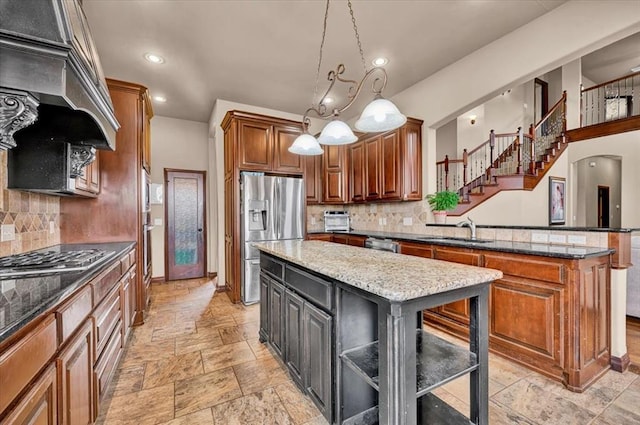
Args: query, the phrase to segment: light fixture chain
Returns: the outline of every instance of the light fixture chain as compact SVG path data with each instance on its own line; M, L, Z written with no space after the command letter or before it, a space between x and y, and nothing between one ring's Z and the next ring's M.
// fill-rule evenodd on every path
M313 97L312 102L312 108L315 103L318 90L319 78L320 71L321 67L323 52L323 47L324 45L327 26L327 22L329 9L330 0L327 0L324 18L322 38L320 46L318 63L316 76L315 81L315 85Z
M348 6L350 13L353 26L361 58L364 71L367 72L366 62L365 60L361 42L360 40L358 31L354 14L351 2L351 0L348 0Z

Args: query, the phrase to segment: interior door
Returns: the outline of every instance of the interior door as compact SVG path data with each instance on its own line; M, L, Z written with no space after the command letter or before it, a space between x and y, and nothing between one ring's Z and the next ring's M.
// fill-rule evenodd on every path
M173 280L204 277L206 272L206 233L204 171L176 170L165 169L165 180L167 185L166 202L166 244L167 250L165 267L166 273L165 280Z
M598 227L603 228L608 228L610 225L609 217L610 219L610 212L609 208L610 202L609 195L610 195L608 186L604 186L598 185Z

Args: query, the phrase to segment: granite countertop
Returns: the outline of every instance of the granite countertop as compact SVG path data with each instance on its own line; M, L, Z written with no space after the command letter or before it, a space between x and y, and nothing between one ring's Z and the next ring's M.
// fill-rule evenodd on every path
M344 283L392 301L405 301L499 279L503 275L501 271L436 260L319 241L280 241L256 243L252 244L262 251L278 257Z
M100 249L116 252L110 260L90 270L58 273L41 276L26 276L0 279L0 342L2 342L35 318L48 311L65 300L79 288L109 266L124 253L134 246L135 242L114 242L112 243L78 244L65 244L45 248L37 251L61 251L88 249Z
M616 251L610 248L579 246L546 244L542 243L517 242L496 240L480 242L475 241L450 239L443 239L443 237L427 235L417 234L371 231L365 231L353 230L349 232L310 232L307 234L322 233L345 234L363 236L400 241L407 241L438 245L462 247L484 250L522 254L536 255L557 258L580 259L608 255Z

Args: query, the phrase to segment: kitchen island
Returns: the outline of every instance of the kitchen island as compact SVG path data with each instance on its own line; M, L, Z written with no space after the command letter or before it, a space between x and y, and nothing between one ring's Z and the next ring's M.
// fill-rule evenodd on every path
M489 283L503 276L499 271L318 241L285 241L255 244L261 251L261 302L260 339L269 344L286 365L294 382L307 393L332 424L368 424L465 423L488 424L488 335L487 316ZM422 310L463 299L470 302L469 350L452 344L422 330ZM437 387L469 372L471 408L469 419L430 393Z

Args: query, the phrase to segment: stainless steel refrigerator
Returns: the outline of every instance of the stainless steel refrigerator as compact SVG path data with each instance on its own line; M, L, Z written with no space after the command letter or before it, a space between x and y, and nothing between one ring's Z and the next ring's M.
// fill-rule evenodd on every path
M241 173L241 209L242 231L242 257L243 261L241 295L244 305L258 302L260 297L259 271L260 273L259 251L251 246L251 242L263 241L303 239L305 221L304 216L305 200L303 178L298 178L266 176L262 173L245 172Z

